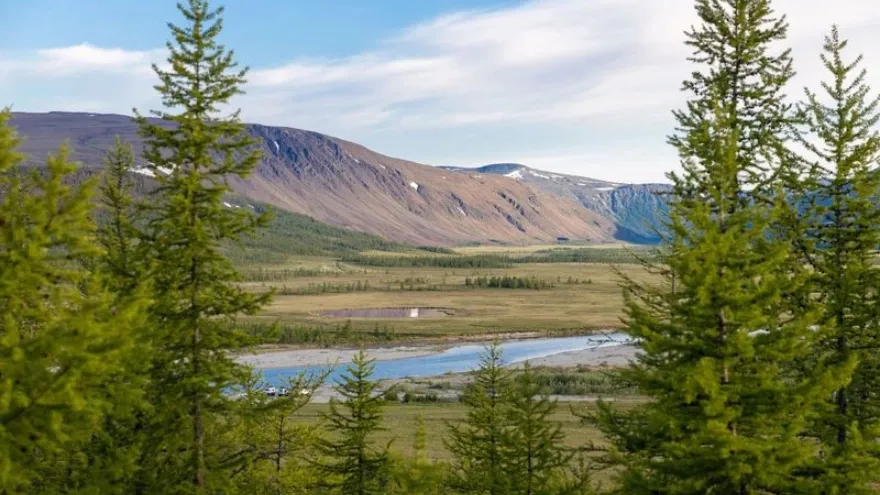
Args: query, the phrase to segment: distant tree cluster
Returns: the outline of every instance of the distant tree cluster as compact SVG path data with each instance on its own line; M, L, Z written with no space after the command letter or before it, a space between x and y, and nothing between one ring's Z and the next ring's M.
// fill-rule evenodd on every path
M482 288L526 289L532 289L536 290L553 288L554 284L532 277L506 276L498 276L466 277L465 282L465 287Z
M485 269L500 268L506 268L512 266L512 261L507 257L496 255L460 255L448 256L444 255L430 256L410 256L374 255L357 254L342 256L343 262L367 266L386 267L429 267L452 268L481 268Z

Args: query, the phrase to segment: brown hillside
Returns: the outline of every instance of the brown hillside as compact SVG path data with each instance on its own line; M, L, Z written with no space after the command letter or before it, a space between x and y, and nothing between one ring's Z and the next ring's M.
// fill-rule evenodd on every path
M572 199L560 197L505 176L455 172L380 155L359 145L313 132L289 128L248 125L248 132L262 140L264 158L249 179L232 183L239 193L293 212L302 213L324 222L380 235L391 240L423 244L450 244L497 241L518 243L550 241L560 236L599 242L613 240L616 226L611 219L587 209ZM47 114L15 113L12 122L26 138L23 150L31 155L31 163L38 164L66 138L71 142L75 158L92 167L101 167L103 155L118 134L140 149L141 143L131 119L126 116L52 112Z

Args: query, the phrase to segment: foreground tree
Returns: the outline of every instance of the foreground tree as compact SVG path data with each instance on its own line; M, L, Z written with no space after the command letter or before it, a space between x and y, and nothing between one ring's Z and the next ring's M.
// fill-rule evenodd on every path
M45 173L24 170L19 166L23 157L15 152L19 142L8 123L10 114L0 111L0 294L0 493L39 493L45 484L57 481L34 475L50 471L50 463L65 462L66 448L74 448L94 433L101 416L111 408L114 401L105 388L107 378L120 370L131 342L124 330L136 324L141 313L137 301L119 302L106 289L102 273L83 268L94 264L99 252L92 244L95 227L90 217L91 199L95 184L91 181L76 187L67 184L76 167L68 161L66 148L48 159Z
M145 142L144 158L158 185L143 204L146 225L139 236L148 247L145 256L150 261L154 303L150 311L155 327L156 357L152 366L153 406L151 450L144 453L144 487L161 486L201 493L214 481L219 488L226 484L221 464L209 457L214 450L210 438L205 437L209 422L220 421L234 409L225 391L247 379L248 370L234 362L225 350L236 347L240 342L228 320L238 315L254 314L268 299L268 295L248 294L234 284L239 275L220 251L221 243L252 232L265 219L240 209L225 208L221 199L229 190L228 177L246 177L260 158L259 152L238 119L238 111L224 117L221 107L241 91L247 69L238 69L232 54L216 41L222 29L222 8L211 10L206 0L191 0L177 7L186 21L186 26L169 25L174 40L169 43L169 69L153 66L161 82L156 86L165 109L152 112L161 122L156 122L138 114L138 123Z
M427 432L423 415L419 412L417 419L416 429L414 433L413 454L408 457L398 455L393 461L394 472L393 477L393 485L387 493L404 495L440 495L446 493L443 482L446 474L446 467L443 463L433 462L426 457Z
M692 95L685 110L674 113L679 127L670 140L680 154L683 171L669 176L673 184L668 229L659 263L665 267L665 282L651 287L628 279L625 286L627 332L639 339L642 353L624 378L632 381L652 401L627 413L603 403L593 418L612 444L605 460L621 467L619 494L729 494L794 493L802 488L798 473L816 454L814 447L799 438L815 405L834 387L836 377L816 366L811 375L792 377L788 371L811 350L815 317L812 306L804 303L809 292L806 273L790 239L780 227L793 212L781 185L797 173L785 148L792 112L782 96L783 87L792 76L790 52L774 47L787 36L786 18L774 16L769 0L698 0L695 7L702 24L687 33L687 44L695 50L691 60L700 65L683 87Z
M234 420L223 423L218 428L221 439L220 457L224 463L233 466L229 492L256 495L286 495L309 492L309 488L316 482L316 474L311 463L319 437L319 425L297 420L296 415L309 403L314 393L326 377L326 373L315 375L300 374L288 378L282 385L290 392L284 396L269 397L265 392L265 384L256 372L244 386L243 393L237 404L240 409Z
M808 257L814 268L814 281L822 313L819 340L809 363L828 362L834 365L846 365L856 361L857 365L850 381L837 388L816 424L816 433L828 448L820 464L819 476L823 481L823 493L875 493L870 484L878 480L880 448L880 344L880 272L875 262L880 239L880 208L877 203L880 186L880 137L876 130L880 97L874 96L865 81L866 71L860 68L862 56L846 63L844 54L847 44L835 26L826 38L821 58L831 80L823 84L824 98L807 89L804 110L808 132L802 141L809 154L812 173L805 192L811 200L806 212Z
M511 391L509 413L511 430L509 450L505 457L510 466L508 471L512 484L511 494L536 495L556 493L561 490L566 472L573 458L573 452L565 447L561 425L552 421L550 416L556 411L556 403L541 393L540 386L535 380L530 364L526 362L522 373L515 381Z
M481 358L480 366L473 374L473 378L462 394L460 400L467 408L467 417L461 424L450 424L448 435L444 442L452 457L450 469L449 488L460 493L484 493L492 495L511 494L513 478L508 457L510 441L510 415L509 411L511 387L510 372L503 367L502 352L497 342L487 347Z
M342 402L331 399L329 412L324 417L331 437L320 442L320 452L325 459L318 465L323 478L320 486L344 495L386 494L389 484L390 468L388 446L383 450L376 450L371 446L372 436L382 430L381 424L384 399L376 391L376 384L370 378L374 370L373 362L367 359L365 352L361 349L334 390L342 396Z

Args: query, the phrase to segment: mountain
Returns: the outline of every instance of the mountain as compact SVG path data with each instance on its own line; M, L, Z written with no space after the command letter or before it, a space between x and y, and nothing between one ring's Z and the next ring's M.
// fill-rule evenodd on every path
M231 183L236 193L255 202L264 203L338 227L377 235L392 241L415 244L518 243L551 242L561 237L592 242L609 242L617 240L651 242L631 226L655 206L642 193L612 194L620 188L601 181L544 173L523 167L502 173L508 165L490 165L479 170L431 166L385 156L351 142L305 130L249 124L246 132L259 139L264 157L247 180L233 179ZM85 164L83 174L97 173L103 166L103 158L117 134L139 150L144 146L130 117L119 115L60 112L38 113L15 112L11 121L25 139L22 148L31 165L39 166L65 139L71 143L73 158ZM524 177L510 176L518 170ZM549 182L532 181L549 177ZM146 164L138 162L135 171ZM141 175L138 180L151 180Z
M532 186L561 198L573 200L579 203L585 208L613 220L616 226L615 239L634 243L654 244L660 240L655 230L660 225L668 210L662 194L671 190L671 186L666 184L622 184L570 175L559 174L533 169L521 164L513 163L498 163L472 168L449 166L441 168L457 172L501 175Z

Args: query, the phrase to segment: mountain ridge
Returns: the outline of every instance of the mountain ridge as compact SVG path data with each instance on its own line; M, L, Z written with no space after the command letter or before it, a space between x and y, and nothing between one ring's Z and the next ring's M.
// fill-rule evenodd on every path
M248 179L231 178L230 182L235 192L252 199L295 213L304 214L327 224L377 235L393 241L416 244L452 245L470 243L532 243L551 242L561 238L599 243L620 241L651 242L633 229L622 213L626 203L595 189L608 182L584 178L577 179L594 187L574 186L554 189L549 183L507 176L501 173L505 166L534 170L517 164L490 164L477 171L460 168L431 166L384 155L352 142L316 132L286 127L246 124L247 134L259 139L263 157ZM130 116L72 112L29 113L13 112L12 123L25 139L21 151L29 155L28 163L37 166L66 139L72 144L73 158L92 168L102 168L104 154L112 145L116 135L131 143L138 154L144 145ZM540 176L576 178L537 171ZM136 168L145 165L141 158Z

